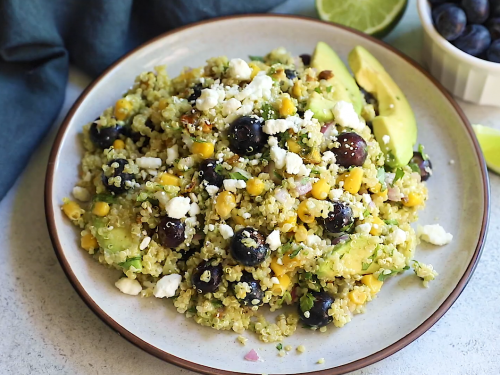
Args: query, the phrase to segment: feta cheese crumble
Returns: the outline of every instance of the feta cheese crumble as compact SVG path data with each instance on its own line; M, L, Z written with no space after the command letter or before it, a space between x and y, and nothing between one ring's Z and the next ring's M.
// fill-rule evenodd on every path
M178 274L171 274L162 277L156 284L153 292L154 296L158 298L162 298L167 297L167 298L175 296L176 291L181 283L182 276Z
M277 250L281 245L280 235L279 230L273 230L266 239L266 242L269 246L272 251Z
M225 179L223 182L225 190L236 193L238 189L242 189L246 188L246 182L243 180L229 179Z
M218 190L219 192L219 187L218 187L214 185L207 185L205 188L205 189L211 197L212 197L217 194Z
M127 278L128 277L124 277L115 282L115 285L122 293L130 295L137 295L142 291L142 287L139 281Z
M201 111L207 111L212 108L216 106L218 104L219 96L218 92L214 89L210 89L206 88L208 89L203 89L200 96L196 101L196 108Z
M424 226L418 225L417 230L417 236L422 240L427 242L438 246L442 246L447 244L451 242L453 238L452 234L446 232L442 226L438 224L432 225L426 225Z
M287 152L286 157L286 172L290 174L297 174L301 171L301 167L303 164L303 160L299 155L292 152Z
M175 160L179 158L178 145L174 145L174 146L168 148L167 151L167 155L166 164L169 165L173 165L175 161Z
M179 219L184 218L190 209L191 207L190 202L190 198L186 197L174 197L166 204L165 209L168 216L172 218Z
M360 131L364 128L365 124L361 121L352 104L348 102L342 101L338 101L335 105L332 110L335 120L340 126L351 128L355 130Z
M223 238L226 239L233 237L234 233L233 229L229 225L225 224L220 224L219 227L219 231Z
M252 70L249 66L243 59L239 58L234 58L229 61L228 75L234 78L242 80L249 80L251 76Z
M75 186L72 191L73 196L78 200L82 201L83 202L89 201L91 197L90 192L86 189L82 187L76 186Z
M141 168L146 169L157 169L161 167L162 161L160 158L152 157L140 157L135 160L136 164Z

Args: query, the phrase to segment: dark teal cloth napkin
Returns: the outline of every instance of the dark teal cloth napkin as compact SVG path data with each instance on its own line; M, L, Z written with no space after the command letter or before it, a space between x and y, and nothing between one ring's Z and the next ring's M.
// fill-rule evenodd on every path
M30 155L56 118L63 103L69 64L73 64L94 78L109 65L129 50L161 33L186 24L214 17L237 14L266 12L285 0L0 0L0 137L2 145L0 149L0 169L2 173L0 180L0 200L5 195L27 163Z

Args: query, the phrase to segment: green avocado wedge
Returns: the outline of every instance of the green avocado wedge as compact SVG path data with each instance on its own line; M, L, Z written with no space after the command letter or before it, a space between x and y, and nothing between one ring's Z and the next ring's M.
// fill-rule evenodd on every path
M378 100L379 115L372 120L374 135L385 155L386 165L393 168L401 167L408 164L413 154L413 147L417 140L417 127L415 117L411 107L403 93L384 68L364 47L357 46L350 53L348 59L349 64L359 85Z
M96 229L96 238L100 247L103 248L106 253L111 254L130 249L138 248L136 241L133 241L130 233L130 229L122 227L107 228L107 224L104 219L95 218L92 223Z
M327 80L332 87L332 95L335 102L340 101L346 101L352 103L356 113L360 114L363 106L363 97L355 80L343 62L329 45L323 42L318 42L314 51L311 61L311 67L315 69L318 74L323 71L328 70L332 71L333 77Z

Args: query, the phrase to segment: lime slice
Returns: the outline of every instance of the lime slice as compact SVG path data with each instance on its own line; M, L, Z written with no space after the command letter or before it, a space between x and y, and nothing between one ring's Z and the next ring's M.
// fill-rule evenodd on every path
M473 125L474 130L479 142L488 167L495 172L500 174L500 130L495 129L481 125Z
M337 23L354 28L368 34L378 37L382 37L388 34L397 24L401 18L407 6L408 0L316 0L316 6L319 16L322 20Z

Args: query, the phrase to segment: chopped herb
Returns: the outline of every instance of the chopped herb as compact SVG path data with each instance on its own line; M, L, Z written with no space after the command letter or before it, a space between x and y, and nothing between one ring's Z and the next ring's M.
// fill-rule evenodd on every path
M399 224L398 220L394 219L390 219L388 220L384 220L385 224L390 225L399 225Z
M268 72L268 75L272 75L276 73L276 69L273 67L271 67Z
M216 308L219 308L223 306L223 305L222 301L216 299L212 299L214 300L211 300L212 305Z
M373 262L375 258L376 257L378 252L379 247L378 245L372 254L368 259L370 259L373 261L369 263L362 263L362 270L364 271L368 269Z
M292 259L296 257L302 249L302 246L300 246L292 252L289 256L290 259Z
M281 133L279 137L279 146L282 148L284 148L287 143L288 140L290 139L291 135L288 131L284 131L286 132Z
M320 171L316 170L317 169L312 169L310 172L310 174L320 174Z
M291 249L293 240L290 240L289 242L281 246L280 252L283 254L287 252L287 251Z
M377 178L381 185L381 191L385 191L387 188L387 186L385 180L386 175L385 173L385 169L382 167L377 170Z
M290 304L292 302L292 298L290 293L289 291L285 291L282 298L277 302L281 305L285 302L288 304Z
M191 307L186 311L193 314L196 314L197 310L196 307L192 306L194 307Z
M332 90L332 86L330 86L326 87L327 94L328 92L329 94Z
M249 59L252 61L257 61L264 62L264 57L260 56L255 56L249 55Z
M94 196L93 201L96 202L98 201L103 202L110 204L115 203L116 199L113 195L107 194L98 194Z
M409 166L412 170L414 172L420 173L420 169L418 165L419 164L414 163L410 163L408 164Z
M283 347L282 343L279 343L276 347L277 350L281 351L283 348Z
M239 172L230 172L229 175L231 179L242 180L246 181L249 179L243 175Z
M393 275L398 273L400 271L395 270L391 270L391 272L387 274L380 273L378 277L378 280L381 281L385 281L388 277L393 276Z
M219 174L221 174L224 170L223 166L221 165L223 164L217 164L215 168L215 172Z
M311 280L313 276L314 275L310 272L306 272L302 275L304 275L304 279L307 280Z
M371 214L369 210L367 209L363 212L363 216L366 217L370 216Z
M319 94L321 94L321 88L319 87L317 87L313 90Z
M301 297L299 302L302 312L305 312L311 310L314 304L314 301L317 299L310 293L306 293Z
M402 269L405 270L409 270L410 268L410 266L406 266Z
M201 143L208 143L208 141L198 138L194 137L191 137L191 138L194 142Z
M274 176L280 180L281 181L285 178L277 172L275 171L274 171Z
M298 136L298 141L297 141L301 147L306 149L307 152L310 148L305 142L309 137L308 134L302 134Z
M264 120L275 119L277 118L277 115L273 107L270 103L266 103L261 106L261 114L264 119Z
M424 150L424 146L421 144L419 144L418 150L421 155L422 155L422 158L425 162L425 160L428 160L428 156L429 155L425 154Z
M392 183L392 186L394 186L395 182L403 178L404 174L405 174L403 169L400 167L399 166L396 170L394 179Z

